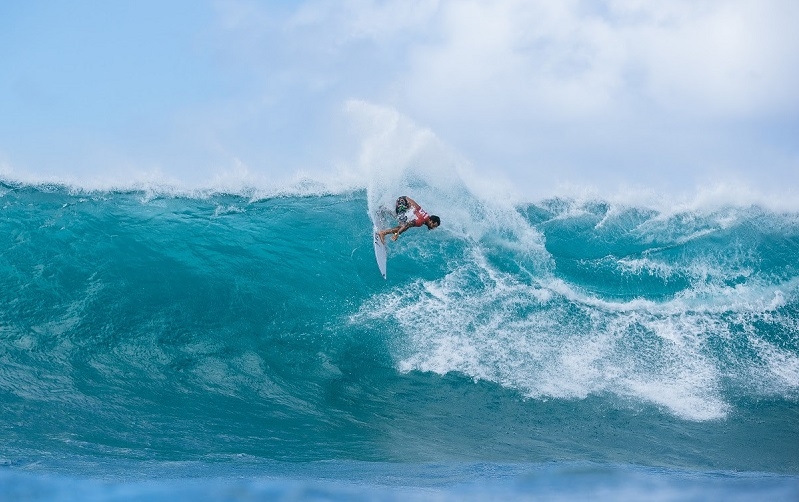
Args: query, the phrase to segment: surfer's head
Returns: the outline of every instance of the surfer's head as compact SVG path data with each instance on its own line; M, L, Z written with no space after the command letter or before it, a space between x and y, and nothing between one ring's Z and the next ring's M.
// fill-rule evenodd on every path
M426 224L429 230L436 228L440 225L440 219L439 217L435 215L431 215L426 222Z

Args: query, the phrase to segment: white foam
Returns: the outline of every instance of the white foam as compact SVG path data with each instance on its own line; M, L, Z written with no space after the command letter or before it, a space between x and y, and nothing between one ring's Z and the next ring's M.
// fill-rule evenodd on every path
M799 356L777 347L773 344L753 336L748 339L753 347L758 351L758 355L762 358L769 373L769 380L775 380L787 389L793 392L799 391Z
M441 232L447 232L477 240L489 235L496 236L503 232L507 241L523 247L541 241L540 236L518 213L515 206L519 200L510 186L500 178L486 176L476 171L472 165L442 142L431 130L418 125L392 108L374 105L363 101L351 100L346 105L346 110L354 125L360 144L358 159L345 169L366 181L368 209L371 213L382 207L393 211L396 198L401 195L408 195L422 205L429 213L439 215L442 219Z
M659 277L663 279L668 279L676 273L675 267L662 261L648 258L621 258L616 261L621 271L636 276L646 273Z
M641 298L621 301L605 300L546 274L546 269L539 269L531 284L495 268L476 242L459 267L441 279L430 281L418 280L403 289L380 295L364 306L355 318L362 316L384 320L388 318L401 327L404 339L395 349L398 371L457 372L517 390L526 397L577 399L605 393L652 404L686 420L710 420L723 418L730 412L722 382L733 374L741 392L779 392L787 388L795 392L799 370L799 358L768 344L748 342L762 355L764 367L746 357L726 360L738 344L747 342L740 329L749 330L760 320L767 320L799 290L797 279L776 285L750 281L745 285L712 284L682 292L670 299L655 301ZM750 374L758 374L758 384L751 382ZM728 351L718 350L717 344L730 346Z
M122 180L111 177L104 178L78 179L67 175L61 176L49 175L45 176L22 174L7 171L0 173L0 182L15 185L25 185L40 188L61 188L75 194L90 194L114 192L138 192L142 194L142 201L146 202L163 197L185 197L199 199L205 199L218 195L232 195L244 197L254 201L278 197L306 197L343 194L363 189L364 185L354 178L331 175L298 174L284 179L274 180L263 177L245 175L238 179L216 177L207 181L188 182L155 174L135 176Z
M562 198L568 201L576 208L599 202L610 204L613 211L629 208L644 208L658 212L658 218L666 220L680 214L699 214L704 215L729 211L734 218L734 210L758 207L777 213L799 213L799 188L787 185L778 190L765 191L756 189L746 184L727 182L717 182L698 186L684 188L679 191L665 191L660 188L622 185L615 190L600 190L590 185L564 184L552 188L548 198ZM541 202L540 199L527 202Z

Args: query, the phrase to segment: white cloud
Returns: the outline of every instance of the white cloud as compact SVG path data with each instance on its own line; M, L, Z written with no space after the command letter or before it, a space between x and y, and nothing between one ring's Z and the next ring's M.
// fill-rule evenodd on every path
M354 99L392 108L431 132L482 170L496 170L523 184L545 187L563 183L635 184L692 183L717 175L780 164L770 177L781 181L799 162L799 151L793 143L757 130L763 124L773 129L785 123L796 129L799 106L799 42L791 22L799 17L799 3L785 0L562 1L540 0L311 0L294 4L233 0L215 1L217 20L204 41L218 72L221 92L162 121L176 126L162 148L171 158L151 160L154 165L169 166L175 161L210 172L241 161L255 173L286 175L299 169L327 168L339 152L358 148L342 147L340 104Z
M335 115L350 98L389 107L424 127L483 170L496 169L520 181L539 186L595 180L656 184L668 179L688 183L701 178L764 170L756 179L770 179L774 183L798 182L799 151L794 134L799 128L799 37L794 33L799 4L793 0L383 0L310 0L296 3L247 0L211 0L216 16L209 27L205 16L162 18L163 27L182 22L180 33L171 33L176 59L195 73L173 72L168 88L159 88L157 107L150 93L123 100L133 109L149 108L151 125L143 127L133 113L134 134L103 129L104 108L93 119L81 111L86 136L134 164L144 162L176 171L179 164L192 177L200 165L208 172L241 161L253 171L289 173L299 169L328 168L336 152L355 149L341 146L342 118ZM49 107L29 129L65 139L58 155L29 146L41 143L11 129L3 149L10 162L31 158L31 164L63 166L65 157L92 164L69 131L56 130ZM98 96L118 96L119 89L100 79L79 87L89 103ZM147 61L163 46L133 44L132 54ZM20 59L33 68L47 67L35 52L20 52ZM52 88L67 88L68 74L54 72ZM149 74L128 83L131 90L156 79ZM132 24L126 33L141 33L147 26ZM115 48L114 31L100 42ZM152 13L142 6L140 22ZM190 99L174 95L185 90Z
M799 43L790 20L799 19L799 4L784 1L672 2L609 1L603 11L586 11L578 0L560 2L528 1L485 2L472 0L442 3L436 41L412 46L412 68L405 77L409 104L466 117L496 114L498 120L523 113L555 121L623 112L642 103L631 100L631 95L664 113L697 116L757 116L787 109L795 113L799 102L796 91Z
M795 34L795 20L799 18L799 3L779 1L673 2L668 12L660 8L630 9L628 4L638 2L616 2L620 16L644 13L642 22L624 28L619 32L629 49L630 59L646 69L647 76L647 92L662 107L679 111L699 110L710 115L739 116L770 114L784 110L794 114L799 104L795 90L799 61L799 38Z
M320 0L304 2L295 9L268 7L244 1L219 3L223 27L248 43L270 76L289 72L338 83L355 74L362 80L355 87L394 97L395 103L452 115L454 119L495 115L499 121L523 114L556 121L626 112L645 103L665 113L715 117L755 116L777 112L794 113L799 109L799 94L794 92L799 76L799 37L794 34L793 20L799 19L799 3L788 0L679 0L664 2L613 0L602 2L531 0L426 0L404 1L349 0L342 2ZM366 79L353 68L360 66L380 69ZM363 98L368 96L352 95L345 98Z
M604 2L512 0L500 2L472 1L443 1L427 32L404 48L409 67L398 75L392 87L392 104L435 132L479 163L514 171L518 178L537 185L586 180L603 183L692 184L720 175L765 169L766 179L773 163L776 167L770 182L779 184L796 160L796 147L759 130L764 125L774 128L788 120L795 125L799 104L799 39L791 22L799 17L799 4L781 0L754 2L750 0L647 2L629 0Z

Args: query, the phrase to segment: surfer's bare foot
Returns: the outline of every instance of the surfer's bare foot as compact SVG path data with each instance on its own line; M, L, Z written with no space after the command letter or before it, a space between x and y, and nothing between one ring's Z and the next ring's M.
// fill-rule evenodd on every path
M399 233L395 232L392 236L392 241L397 241L398 237L399 237Z
M385 244L385 235L383 232L379 232L377 233L382 244Z

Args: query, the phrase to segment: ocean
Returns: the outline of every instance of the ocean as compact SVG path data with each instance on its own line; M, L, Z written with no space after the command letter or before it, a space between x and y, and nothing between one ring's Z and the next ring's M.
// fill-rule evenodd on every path
M462 186L442 191L416 183L335 189L311 183L289 190L175 190L153 186L95 189L7 180L0 183L0 500L572 500L799 500L799 212L734 200L697 204L626 202L599 197L551 197L529 203L482 196ZM389 245L388 276L382 279L373 256L371 214L407 193L443 220L439 230L411 229Z

